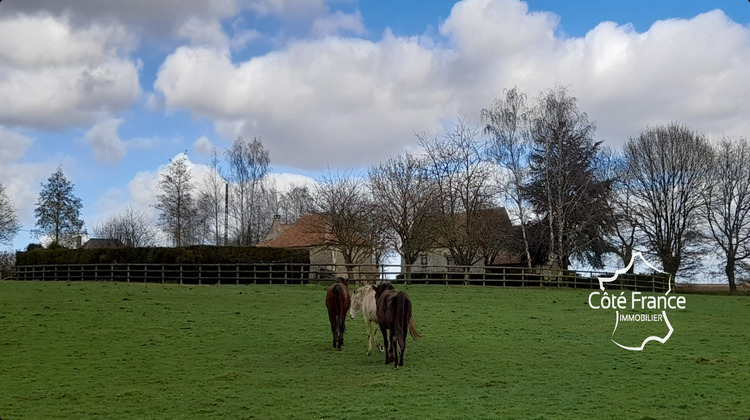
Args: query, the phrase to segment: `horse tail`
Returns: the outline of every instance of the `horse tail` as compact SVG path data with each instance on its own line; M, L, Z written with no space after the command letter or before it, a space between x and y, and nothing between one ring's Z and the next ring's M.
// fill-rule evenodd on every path
M398 295L394 296L396 311L395 318L393 324L394 328L394 332L397 337L405 337L406 332L408 328L408 317L407 312L410 312L410 307L406 307L409 303L408 299L399 293Z
M408 329L410 334L415 340L420 338L421 334L417 331L415 324L414 318L410 317L408 324Z

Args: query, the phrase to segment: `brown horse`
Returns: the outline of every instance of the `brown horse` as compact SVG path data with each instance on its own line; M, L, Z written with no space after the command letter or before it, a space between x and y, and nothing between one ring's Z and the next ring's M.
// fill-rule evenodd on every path
M395 369L403 365L403 360L406 344L406 333L407 329L414 339L419 338L419 334L416 329L412 316L412 305L408 296L405 292L394 289L391 283L386 282L382 282L375 287L375 294L377 309L377 317L383 338L386 350L386 365L393 361ZM390 330L390 340L387 336L387 330ZM400 350L400 355L397 348L397 344Z
M345 280L338 280L328 288L326 299L326 304L328 311L330 324L333 335L333 347L341 350L344 334L346 330L345 323L347 313L350 307L350 297L347 284Z

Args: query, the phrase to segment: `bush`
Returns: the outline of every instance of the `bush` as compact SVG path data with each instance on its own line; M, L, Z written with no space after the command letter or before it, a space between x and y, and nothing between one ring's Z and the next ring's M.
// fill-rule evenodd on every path
M15 257L13 253L9 252L0 252L0 279L7 278L11 276L13 267L15 262Z
M192 246L181 248L121 248L99 249L47 249L35 248L25 252L17 252L16 257L16 265L85 264L137 263L156 264L184 264L253 263L272 262L295 263L309 263L309 254L307 250L257 247L232 247Z

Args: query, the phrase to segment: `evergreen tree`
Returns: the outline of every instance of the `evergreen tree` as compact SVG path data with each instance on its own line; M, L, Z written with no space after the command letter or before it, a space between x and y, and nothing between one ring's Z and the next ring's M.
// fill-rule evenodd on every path
M533 150L530 160L530 182L526 184L525 191L537 214L544 218L549 242L549 263L566 269L574 257L596 267L603 266L602 255L606 250L603 240L609 227L610 213L608 206L611 180L603 179L597 166L600 155L600 142L594 142L595 125L589 121L587 115L578 109L576 98L570 95L566 88L560 87L541 94L532 117L530 137L533 143Z
M64 175L62 167L58 167L55 173L50 176L46 184L42 183L42 189L39 195L34 213L37 220L36 225L38 229L33 231L36 236L49 236L58 245L63 241L70 245L74 244L74 237L85 233L83 227L84 223L80 216L80 211L82 207L82 200L73 194L74 185Z

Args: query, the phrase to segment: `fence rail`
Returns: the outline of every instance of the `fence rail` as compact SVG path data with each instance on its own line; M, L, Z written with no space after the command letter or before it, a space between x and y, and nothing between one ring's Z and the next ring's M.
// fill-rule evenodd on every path
M265 283L298 284L320 281L329 281L348 272L351 279L364 283L387 279L400 283L419 284L452 284L515 287L562 287L588 289L599 287L598 277L612 275L605 272L562 270L546 268L506 267L462 267L458 266L440 267L428 267L403 273L400 266L320 265L285 263L229 264L131 264L82 264L18 266L13 268L12 278L19 280L64 281L104 281L197 284L250 284ZM618 277L617 281L608 284L607 289L622 289L663 292L669 289L669 278L662 275L625 274Z

